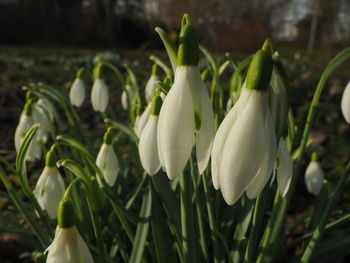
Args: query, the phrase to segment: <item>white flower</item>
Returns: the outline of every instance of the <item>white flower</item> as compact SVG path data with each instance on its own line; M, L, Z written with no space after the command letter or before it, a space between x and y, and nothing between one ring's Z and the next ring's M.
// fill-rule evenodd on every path
M118 160L115 152L112 145L110 144L103 143L103 144L99 152L96 160L96 164L99 168L103 174L104 178L108 185L113 186L117 178L117 177L119 170L119 162ZM96 176L99 183L101 186L101 183L99 179L99 176Z
M155 83L159 80L157 76L157 75L152 74L147 82L145 90L145 94L146 102L149 103L151 101L152 97L155 92L157 88L157 84Z
M215 131L214 122L214 116L208 93L202 80L197 66L177 66L175 74L175 80L173 85L165 99L159 115L157 136L158 146L158 151L161 164L165 169L169 178L173 179L181 173L188 161L193 147L194 141L196 141L196 147L197 161L200 174L205 170L210 157L211 147ZM200 121L200 129L196 132L195 113ZM196 133L196 140L193 139Z
M53 219L57 218L58 206L63 197L65 191L65 187L64 182L61 175L56 167L48 167L46 166L43 171L38 180L34 190L34 194L40 205L43 210L46 210L50 218Z
M35 123L34 122L33 117L28 115L24 112L20 115L20 119L17 127L15 133L15 137L14 139L16 152L19 153L20 148L23 142L24 138L26 134ZM41 158L41 150L39 141L38 136L38 130L37 132L33 138L29 147L27 151L25 159L28 161L33 161Z
M134 98L135 91L133 87L129 84L126 84L125 89L124 91L123 89L121 100L122 104L122 108L125 110L127 110L129 107L129 100L131 103L133 96Z
M242 89L240 98L227 115L221 124L216 134L213 145L212 152L212 160L211 164L213 184L216 189L221 189L225 201L230 205L234 204L246 190L248 198L254 198L259 194L266 184L272 172L276 155L276 138L272 119L268 107L268 103L267 92L247 89Z
M40 125L37 131L36 138L44 143L47 141L51 123L52 119L50 119L50 115L49 111L45 108L45 110L43 104L39 104L40 100L37 101L39 102L34 103L32 107L32 115L34 123L36 123L40 124Z
M55 237L51 245L47 248L45 252L48 251L48 254L46 262L49 263L93 263L93 259L89 250L84 240L83 240L75 226L67 228L56 227Z
M48 100L44 98L40 98L37 102L37 104L41 106L46 111L49 116L49 120L52 121L54 120L54 112L53 105Z
M284 197L287 193L289 189L290 183L292 178L293 170L293 165L291 155L283 138L281 136L280 140L277 153L277 173L277 180L279 191L282 197Z
M318 162L314 161L311 161L306 170L305 175L305 183L307 188L309 192L316 196L319 194L322 188L323 184L323 182L325 179L323 171Z
M134 130L137 136L140 137L143 130L151 114L151 103L149 103L142 114L140 115L142 116L137 116L135 122L134 126Z
M139 144L139 153L142 166L146 170L149 175L153 175L158 172L161 166L158 154L157 138L157 134L158 116L151 115L141 134Z
M108 104L109 97L108 88L104 80L102 79L96 79L94 82L91 93L91 98L92 106L95 111L105 112L106 108L107 108Z
M347 122L350 123L350 81L349 81L343 93L341 104L341 110L344 117Z
M85 89L85 85L83 80L78 78L76 78L73 83L70 89L69 97L70 99L70 103L74 106L79 107L83 104L86 94Z

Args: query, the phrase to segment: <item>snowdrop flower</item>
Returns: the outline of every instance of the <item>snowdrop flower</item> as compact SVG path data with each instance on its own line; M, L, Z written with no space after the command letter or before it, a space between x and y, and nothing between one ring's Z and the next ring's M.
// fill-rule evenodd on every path
M134 96L135 92L134 88L130 85L129 77L125 86L125 90L123 90L121 100L122 104L122 108L125 110L126 110L130 107L129 106L131 103Z
M16 128L14 140L16 152L19 153L22 144L25 136L26 134L35 123L33 117L33 100L29 100L26 104L23 112L20 117L20 119L17 128ZM31 143L26 154L26 158L24 158L28 161L33 161L41 158L41 150L38 138L38 131L33 138Z
M44 143L46 143L52 120L50 116L50 114L46 107L45 104L41 103L40 104L41 100L38 100L37 102L33 104L32 111L32 115L34 122L40 124L36 136L38 140Z
M350 123L350 81L349 81L343 93L341 103L341 110L344 117L347 123Z
M46 165L43 171L38 180L34 190L34 194L38 202L42 209L46 211L51 219L55 219L57 217L57 213L59 204L63 197L65 191L65 187L64 182L61 175L56 167L56 160L55 153L51 149L46 156Z
M277 154L276 167L277 178L278 188L280 193L282 197L285 197L289 189L290 183L292 178L293 170L293 165L291 155L283 138L281 137L279 142Z
M76 78L71 86L69 96L71 105L78 107L80 107L83 103L85 99L86 94L85 89L85 85L83 79L77 78Z
M233 205L241 196L245 191L249 199L255 198L262 190L268 181L273 170L276 153L276 138L272 119L268 106L268 102L267 89L271 78L272 62L271 55L268 51L260 50L255 55L249 67L246 82L246 88L241 90L240 98L227 115L221 124L217 132L213 143L211 168L212 172L212 178L215 189L221 189L222 194L227 204Z
M91 93L91 98L92 106L95 111L104 112L105 112L106 108L107 108L108 104L109 97L108 88L104 80L99 78L94 81L94 82Z
M178 64L176 68L174 84L167 95L160 111L157 132L158 152L161 164L170 179L176 178L182 171L185 167L190 157L195 140L196 143L196 156L198 165L199 173L203 173L208 163L210 156L211 147L215 131L214 122L214 116L208 93L199 73L198 66L199 55L197 35L195 29L190 23L188 15L185 15L183 20L188 24L183 23L180 36L180 43L178 51Z
M148 81L147 82L145 90L145 95L146 101L147 103L151 102L151 100L157 88L157 83L155 83L159 80L157 75L158 67L155 63L152 68L152 73Z
M141 134L139 144L139 152L141 163L143 167L149 175L153 175L157 173L161 166L158 153L157 136L158 115L162 104L162 99L157 93L152 100L152 105L151 114Z
M146 124L150 117L151 113L151 103L149 103L141 115L142 116L136 116L136 118L134 126L134 130L137 136L140 137L143 130Z
M305 175L305 183L308 191L312 194L316 196L319 194L322 188L325 177L322 169L319 164L317 160L317 155L318 154L314 153L312 155L312 159L306 170Z
M104 137L104 141L100 150L97 156L96 163L103 175L105 180L109 186L113 186L117 178L117 177L119 170L119 162L118 160L112 144L112 135L110 130L109 130L105 133ZM96 175L99 185L102 186L102 184L98 175Z
M50 246L46 249L45 253L48 252L46 263L93 263L93 259L89 250L85 242L82 238L77 229L75 225L74 213L74 209L72 205L69 201L65 200L60 203L58 215L58 226L57 226L54 239Z

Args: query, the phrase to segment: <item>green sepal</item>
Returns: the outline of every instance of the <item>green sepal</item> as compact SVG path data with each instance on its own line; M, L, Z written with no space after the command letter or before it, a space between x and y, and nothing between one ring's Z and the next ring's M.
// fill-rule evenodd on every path
M54 151L53 150L49 150L46 155L45 162L46 167L54 167L56 166L57 158L57 157Z
M313 152L311 156L311 161L314 162L318 162L318 156L317 152Z
M158 116L163 102L161 97L157 93L153 96L152 100L151 109L151 115Z
M75 213L74 208L72 203L68 200L63 199L60 203L58 209L58 226L61 228L69 228L74 226L75 224Z
M252 90L267 91L270 83L273 65L271 53L269 50L258 50L254 56L249 66L246 79L246 88Z
M182 25L180 34L179 39L179 44L177 60L179 66L185 65L188 66L197 66L199 62L199 49L198 38L196 29L192 26L190 22L189 17L187 14L185 14L182 21Z

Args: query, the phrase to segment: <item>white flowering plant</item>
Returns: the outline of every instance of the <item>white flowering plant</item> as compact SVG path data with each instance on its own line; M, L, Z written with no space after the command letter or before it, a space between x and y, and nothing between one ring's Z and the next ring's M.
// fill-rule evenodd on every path
M233 262L310 262L322 252L330 251L334 245L325 246L322 237L342 227L350 218L349 214L337 212L335 218L335 208L350 178L350 164L339 170L339 179L332 190L315 155L304 173L309 158L307 152L309 137L324 88L328 78L350 55L350 48L346 48L330 61L320 78L308 110L306 121L296 127L291 106L291 86L280 56L272 41L268 38L257 52L238 62L229 53L225 57L215 56L199 43L196 29L187 14L182 19L179 40L177 44L160 28L155 28L164 44L170 60L169 68L159 57L151 56L153 63L152 73L144 84L145 90L140 89L140 81L131 66L98 59L93 69L79 69L69 91L41 83L26 86L26 103L14 136L17 154L15 165L1 156L0 177L7 191L6 197L12 200L25 222L21 227L6 223L0 227L0 231L23 233L33 246L36 262L60 263L159 262ZM295 190L303 180L314 204L291 223L287 219ZM42 172L34 186L29 164L42 159L46 152L45 165L40 166ZM345 120L349 123L349 84L340 103ZM128 114L128 120L119 120L115 102L120 102ZM85 109L84 104L89 105L94 118L83 120L80 114ZM346 244L348 237L342 235L334 240L334 244ZM119 86L119 100L115 97L114 86ZM91 75L90 89L85 75ZM302 225L305 231L301 234L296 231ZM9 174L16 176L16 181L10 179ZM294 249L300 250L298 254L290 253ZM89 102L86 95L90 90L91 94ZM305 174L304 181L300 174Z

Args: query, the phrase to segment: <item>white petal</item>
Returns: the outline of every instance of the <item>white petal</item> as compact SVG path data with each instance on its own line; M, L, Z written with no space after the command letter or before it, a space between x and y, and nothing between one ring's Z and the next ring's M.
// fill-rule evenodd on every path
M105 112L106 108L107 108L108 104L109 97L108 88L104 80L102 79L96 79L93 85L91 93L91 100L92 106L95 111Z
M325 179L323 171L320 166L318 162L310 162L310 163L306 170L305 175L305 183L309 192L316 196L319 194L322 188L324 179Z
M196 155L199 172L201 175L206 168L208 164L210 157L212 145L215 133L215 126L214 115L208 92L204 84L201 79L200 74L196 66L193 73L189 73L191 77L190 80L190 85L192 88L192 91L199 92L199 97L201 125L199 130L196 135ZM194 90L195 85L199 89Z
M219 179L220 171L220 167L223 150L226 142L227 137L231 129L239 114L241 108L245 106L248 99L249 99L250 93L244 92L240 98L237 103L230 111L226 116L220 125L217 131L214 139L213 144L211 155L211 170L213 185L216 190L220 189Z
M252 182L247 189L246 195L247 193L248 198L252 199L257 197L261 192L267 183L273 171L277 148L276 141L275 131L273 122L272 117L269 110L267 105L265 105L266 109L266 117L264 125L264 130L260 136L261 140L265 140L267 144L265 150L265 152L259 161L260 163L260 168Z
M141 134L150 116L151 112L151 103L149 103L140 117L137 126L137 128L135 128L135 132L138 137L140 137ZM135 120L135 124L136 126L136 122Z
M99 152L96 160L96 164L100 169L108 185L113 186L117 178L117 176L119 172L119 162L116 155L112 145L103 144ZM101 186L101 183L97 174L96 176L98 181Z
M149 175L153 175L157 173L160 168L160 163L158 153L157 138L157 134L158 116L151 115L146 125L141 134L139 144L139 153L141 162L143 167Z
M70 228L61 228L57 227L57 228L54 240L51 245L47 248L48 254L46 263L94 263L90 252L87 247L86 243L84 241L81 237L75 226L74 226Z
M176 70L174 86L173 85L165 99L159 115L157 140L158 142L158 152L161 156L160 158L169 178L173 179L181 173L188 161L193 147L195 127L194 114L194 108L191 90L188 84L186 70L186 66L179 66Z
M349 81L343 93L342 99L341 102L341 110L344 117L347 122L350 123L350 81Z
M125 111L126 110L128 109L128 103L127 92L124 90L122 93L121 99L122 107Z
M54 107L50 101L44 98L40 98L37 102L37 104L41 106L48 112L51 123L54 119Z
M21 145L26 134L34 123L31 117L27 116L26 114L22 113L17 127L15 133L15 144L16 152L18 153L20 149Z
M147 103L151 102L152 97L157 88L156 80L157 82L158 80L158 79L157 75L154 75L152 74L147 82L145 90L145 95L146 101Z
M76 78L78 79L75 79L71 87L69 95L70 101L70 102L73 106L80 107L84 101L86 95L85 92L85 85L83 80Z
M287 193L289 189L290 183L292 178L293 170L293 165L291 155L283 138L281 138L279 144L277 157L279 160L279 166L277 169L277 179L278 187L282 197L284 197Z
M55 219L57 216L58 207L59 203L62 199L65 191L64 183L62 177L58 171L56 167L45 167L42 173L39 178L36 186L34 190L34 194L40 205L42 209L46 210L48 214L51 219Z
M239 107L240 111L237 118L232 127L227 137L223 152L219 171L220 173L219 179L221 191L226 202L230 205L234 204L251 183L254 178L260 173L265 172L269 159L268 155L271 142L269 137L267 137L265 127L267 107L267 97L266 93L255 91L247 91L250 95L244 107ZM260 136L265 134L265 138Z

